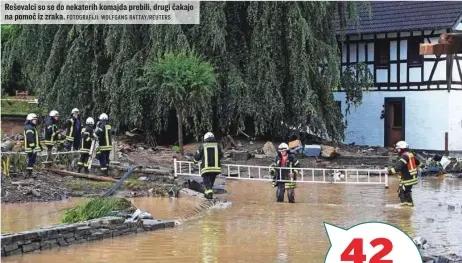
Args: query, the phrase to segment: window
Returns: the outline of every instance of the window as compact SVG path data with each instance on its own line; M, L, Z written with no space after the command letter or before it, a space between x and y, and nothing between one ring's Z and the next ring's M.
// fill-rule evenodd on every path
M401 129L402 127L402 106L401 102L396 102L392 104L393 110L393 117L392 128Z
M375 42L374 53L374 63L376 68L387 68L389 67L390 57L390 42L387 40L380 40Z
M408 39L407 43L408 43L407 51L407 55L408 65L411 66L422 66L423 60L423 56L419 54L420 47L421 41L422 43L421 38L415 37Z

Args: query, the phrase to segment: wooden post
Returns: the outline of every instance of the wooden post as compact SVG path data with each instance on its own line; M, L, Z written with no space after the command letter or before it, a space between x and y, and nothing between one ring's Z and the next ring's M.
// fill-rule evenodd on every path
M449 156L448 149L448 132L445 132L445 156Z

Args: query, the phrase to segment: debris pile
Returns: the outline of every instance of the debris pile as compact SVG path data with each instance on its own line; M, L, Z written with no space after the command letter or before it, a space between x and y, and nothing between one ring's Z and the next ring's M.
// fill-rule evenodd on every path
M457 255L453 253L450 254L446 256L444 256L438 255L440 256L423 256L422 258L424 263L462 263L462 257ZM429 245L426 239L421 237L417 237L413 239L413 240L419 250L427 250L433 246Z
M432 156L424 152L416 154L416 156L421 162L421 170L420 172L421 176L442 176L444 175L450 177L462 178L462 160L457 158L452 158L436 154Z

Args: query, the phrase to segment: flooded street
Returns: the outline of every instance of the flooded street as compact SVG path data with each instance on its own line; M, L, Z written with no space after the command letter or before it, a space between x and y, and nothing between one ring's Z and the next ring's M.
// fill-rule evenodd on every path
M462 254L462 236L457 230L462 228L462 181L449 179L441 181L431 178L414 187L415 208L397 208L385 205L397 204L396 181L392 180L389 190L379 186L371 186L300 184L296 191L296 204L275 204L275 190L269 183L241 181L226 181L227 195L220 195L232 202L232 206L223 210L214 210L198 219L190 221L176 228L88 243L80 244L19 256L3 258L1 262L112 262L290 262L323 262L329 243L323 225L324 221L344 227L367 221L386 221L399 227L412 236L424 236L433 247L429 253L453 253ZM145 198L135 199L136 205L151 212L155 218L168 219L190 213L194 205L191 200ZM43 217L38 223L37 213L32 211L22 211L20 222L12 222L14 209L2 204L2 231L17 229L21 226L48 223ZM53 211L62 205L57 203L45 208ZM454 205L456 210L449 210L448 205ZM45 211L34 206L28 209Z
M2 205L1 217L2 227L2 233L13 232L36 229L42 227L57 224L67 208L71 207L86 199L81 198L73 198L62 202L38 203L3 204ZM192 213L194 206L198 205L198 200L190 199L148 198L135 198L131 199L138 208L145 210L150 211L156 219L168 220L176 217L185 215L187 212Z

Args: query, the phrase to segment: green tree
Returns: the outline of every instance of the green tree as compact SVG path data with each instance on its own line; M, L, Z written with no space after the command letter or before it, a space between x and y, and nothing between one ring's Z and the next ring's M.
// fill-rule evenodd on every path
M158 135L162 125L153 125L152 120L165 119L165 111L158 111L160 106L156 104L164 94L140 93L137 80L143 75L143 68L157 59L157 55L172 52L188 52L194 48L199 56L213 63L217 76L217 91L212 102L214 127L225 133L233 134L243 131L253 136L268 135L287 136L286 126L299 127L309 127L314 132L336 140L343 138L344 124L331 92L341 87L349 91L345 102L353 107L360 104L363 89L370 85L359 78L369 76L357 71L341 73L339 43L344 39L341 33L352 20L359 21L358 13L368 6L367 2L341 1L269 1L265 2L201 1L200 6L200 24L188 25L14 25L14 34L2 43L2 89L21 89L33 91L46 108L67 112L76 106L87 115L97 116L102 112L108 113L115 128L120 130L138 127L145 129L148 138ZM191 118L202 118L202 110L187 114Z
M148 93L155 94L155 98L154 109L161 118L156 121L156 125L161 125L165 129L168 125L167 121L170 110L175 110L178 123L178 140L181 154L183 151L183 127L194 129L196 135L205 129L210 130L212 122L211 118L212 100L217 85L217 81L213 66L210 62L202 60L193 50L192 52L166 53L155 60L149 61L144 69L144 76L140 79L144 85L140 90L144 94Z

